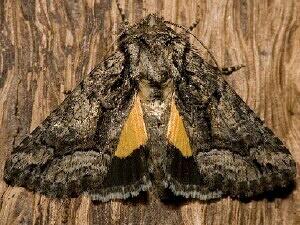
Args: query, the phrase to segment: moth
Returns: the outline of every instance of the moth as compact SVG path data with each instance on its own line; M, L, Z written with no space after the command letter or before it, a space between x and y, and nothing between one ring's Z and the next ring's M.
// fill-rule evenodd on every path
M154 14L150 14L135 25L127 27L119 37L117 50L96 67L67 97L60 106L49 115L43 123L14 148L10 158L6 161L4 179L10 185L19 186L53 197L75 197L86 193L94 200L107 201L113 199L123 199L137 195L143 191L153 190L159 198L163 198L167 189L175 195L203 200L215 199L227 196L238 198L251 197L279 188L284 189L294 180L296 173L295 161L286 147L233 90L224 79L222 75L228 75L241 67L236 67L221 69L206 62L189 42L186 29L182 34L171 28L173 24Z

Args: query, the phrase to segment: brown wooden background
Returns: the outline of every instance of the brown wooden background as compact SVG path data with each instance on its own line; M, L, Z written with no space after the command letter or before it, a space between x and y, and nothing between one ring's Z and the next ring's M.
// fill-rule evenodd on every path
M0 152L1 178L5 160L14 145L19 143L22 138L37 126L65 97L64 91L72 90L78 81L90 71L101 59L108 47L116 38L120 20L115 1L105 0L0 0ZM298 0L184 0L122 0L121 4L132 23L137 21L150 12L155 12L163 16L167 20L188 26L198 17L201 21L193 33L208 45L221 65L226 66L243 63L248 66L227 80L248 104L286 144L297 161L299 172L300 152L300 22L299 14L300 4ZM289 225L300 224L300 187L286 198L266 199L244 203L229 198L209 203L193 201L183 205L165 205L157 201L129 203L122 201L116 201L103 204L94 204L86 197L68 200L50 199L40 195L31 193L22 188L13 188L0 181L0 224L140 224L271 224L284 224Z

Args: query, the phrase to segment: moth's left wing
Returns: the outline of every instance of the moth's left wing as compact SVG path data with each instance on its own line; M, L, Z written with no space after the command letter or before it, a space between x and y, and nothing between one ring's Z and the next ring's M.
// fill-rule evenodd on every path
M289 151L274 134L255 114L229 86L216 69L208 65L196 54L190 53L187 57L186 71L175 83L175 95L170 119L168 137L170 143L168 152L169 163L167 167L167 177L169 186L176 195L198 198L203 200L208 199L218 198L224 195L229 195L235 197L249 197L278 188L286 188L295 178L296 170L295 163ZM172 117L178 110L177 115ZM175 136L180 133L179 137Z
M122 52L117 51L89 74L67 97L62 104L47 117L44 122L22 141L20 145L13 149L12 156L6 161L4 179L9 184L19 186L48 195L58 197L74 197L84 193L89 193L93 199L103 201L118 198L126 198L132 195L136 195L149 186L149 182L146 178L147 170L145 156L146 150L144 146L147 137L145 132L139 99L135 92L134 86L130 81L129 74L125 66L125 60ZM134 138L139 135L140 139Z

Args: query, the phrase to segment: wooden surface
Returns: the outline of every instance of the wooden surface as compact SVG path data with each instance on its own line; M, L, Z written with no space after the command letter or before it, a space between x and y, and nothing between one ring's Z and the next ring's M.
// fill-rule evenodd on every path
M65 98L64 91L69 91L101 60L106 50L116 40L120 19L114 0L72 0L68 1L56 0L0 0L0 153L1 177L5 160L14 145L18 144L22 138L42 122L45 117ZM220 65L230 65L243 63L248 66L228 79L229 83L247 103L285 143L297 161L299 172L300 152L300 22L299 16L300 6L299 0L187 0L122 0L121 4L132 23L151 12L156 12L168 20L188 27L197 17L201 20L194 32L213 52ZM299 186L289 197L270 200L265 199L244 203L226 198L222 200L208 203L193 201L180 205L166 205L152 199L147 202L131 202L117 201L104 204L95 204L86 197L68 200L51 199L29 192L22 188L9 187L1 180L0 185L0 224L141 224L271 224L282 224L291 225L300 224L300 191ZM208 59L207 54L202 50L203 56Z

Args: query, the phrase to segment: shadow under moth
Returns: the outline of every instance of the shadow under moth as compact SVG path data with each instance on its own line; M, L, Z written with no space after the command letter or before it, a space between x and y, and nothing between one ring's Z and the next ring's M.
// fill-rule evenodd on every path
M241 67L221 69L206 62L190 43L187 37L188 29L181 33L176 32L169 25L177 25L151 14L132 26L127 26L119 37L117 50L96 67L67 97L60 106L49 115L43 123L14 148L10 158L6 161L4 179L10 185L20 186L49 196L60 197L75 197L81 194L88 194L94 200L107 201L111 199L125 199L151 189L162 199L166 190L170 190L173 195L203 200L214 199L229 196L236 198L251 197L276 189L285 189L294 180L296 173L295 163L288 149L231 88L222 76L230 74Z

